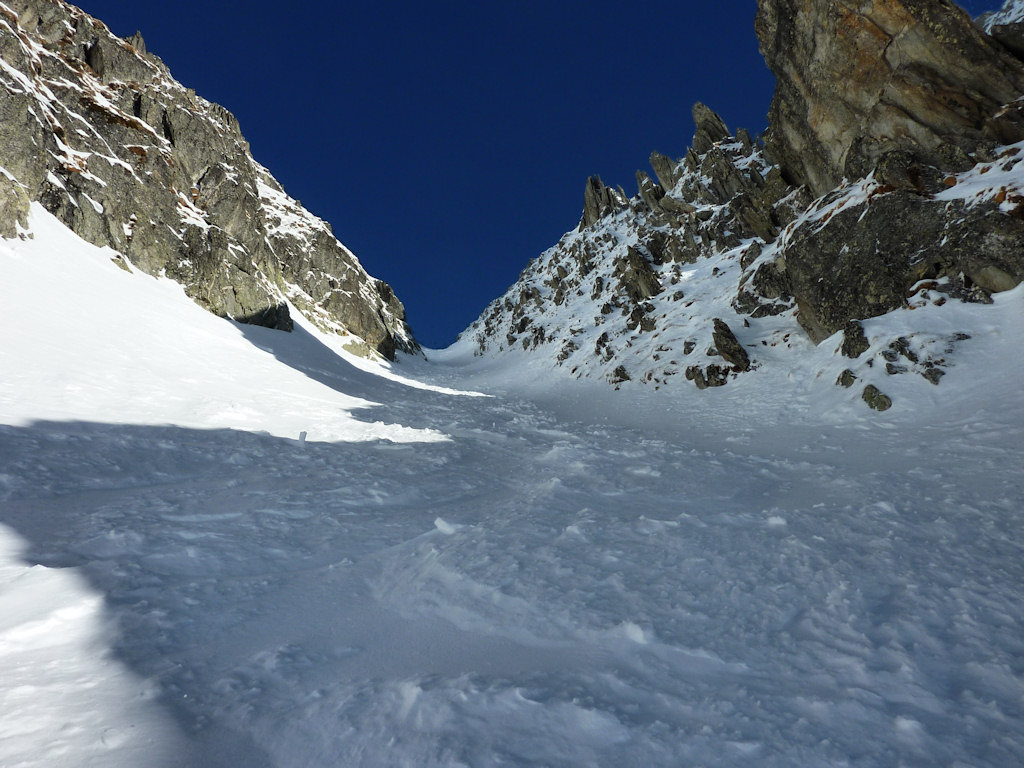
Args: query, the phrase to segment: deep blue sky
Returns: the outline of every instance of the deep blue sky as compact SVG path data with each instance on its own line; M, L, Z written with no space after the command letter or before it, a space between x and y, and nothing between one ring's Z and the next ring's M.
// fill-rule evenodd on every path
M207 0L177 0L173 3L84 0L79 4L123 38L141 29L149 50L163 58L178 81L235 113L256 157L312 212L331 222L337 237L355 252L369 272L394 286L418 339L429 347L445 346L515 280L523 266L579 222L585 180L594 173L634 194L634 175L653 150L681 157L692 138L691 106L699 99L718 111L730 127L762 132L774 82L759 54L753 28L756 0L643 3L567 0L413 2L397 0L220 3ZM966 5L974 15L1000 4L980 0Z

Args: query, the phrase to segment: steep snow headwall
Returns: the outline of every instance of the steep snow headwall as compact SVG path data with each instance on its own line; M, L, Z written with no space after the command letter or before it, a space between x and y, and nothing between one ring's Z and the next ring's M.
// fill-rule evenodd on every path
M114 36L103 23L61 0L10 0L0 6L0 155L0 220L8 237L24 224L29 200L37 200L86 241L114 248L149 274L165 274L181 283L196 301L219 315L285 330L292 328L286 299L324 327L352 337L352 348L393 357L396 351L418 349L404 318L404 309L387 285L369 276L352 253L334 237L329 226L291 199L265 168L256 163L233 115L174 81L165 65L147 50L139 34L127 41Z

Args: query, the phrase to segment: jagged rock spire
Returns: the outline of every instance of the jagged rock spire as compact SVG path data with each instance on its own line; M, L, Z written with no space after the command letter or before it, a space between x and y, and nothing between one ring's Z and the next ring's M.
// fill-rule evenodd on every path
M598 176L592 176L587 181L584 194L584 207L582 219L580 225L581 230L592 225L605 216L623 208L626 204L626 198L622 190L615 190L605 185Z
M729 132L724 122L719 115L702 103L698 102L693 106L692 113L696 130L692 144L692 150L698 154L703 154L710 150L715 143L729 137Z

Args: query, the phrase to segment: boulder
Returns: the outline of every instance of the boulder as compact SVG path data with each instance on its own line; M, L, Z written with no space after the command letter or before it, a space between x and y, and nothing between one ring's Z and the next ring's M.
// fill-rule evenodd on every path
M869 407L880 412L888 410L892 405L892 400L875 386L869 384L864 389L862 393L862 398Z
M861 323L855 320L850 320L843 329L843 338L841 346L841 352L843 356L853 359L857 358L870 348L870 343L865 334L863 326Z
M845 388L851 388L858 378L851 369L844 369L837 379L836 384Z
M750 370L750 363L749 356L728 325L721 319L715 318L713 322L714 327L713 334L713 340L719 355L729 363L738 371L744 372Z

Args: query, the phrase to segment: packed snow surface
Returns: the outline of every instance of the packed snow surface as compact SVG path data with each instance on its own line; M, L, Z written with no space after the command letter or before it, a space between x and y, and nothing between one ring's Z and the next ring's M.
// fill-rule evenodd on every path
M118 267L109 252L83 244L36 207L31 239L0 242L0 633L0 766L304 766L1010 766L1024 764L1024 401L1019 341L1024 335L1024 287L997 296L994 305L925 306L864 323L869 337L889 338L903 326L966 334L938 387L915 375L891 376L892 410L878 415L833 381L846 364L830 341L712 391L577 381L527 353L476 359L468 343L387 368L348 358L332 339L301 323L291 335L208 316L171 283Z

